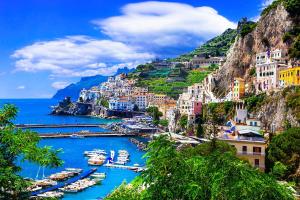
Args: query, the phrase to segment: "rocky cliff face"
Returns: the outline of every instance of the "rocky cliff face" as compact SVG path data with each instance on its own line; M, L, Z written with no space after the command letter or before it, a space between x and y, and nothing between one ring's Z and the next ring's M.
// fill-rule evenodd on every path
M247 70L255 66L255 55L260 52L267 51L267 44L269 44L271 50L282 49L287 51L288 47L282 40L284 33L292 28L293 23L288 13L285 9L283 5L279 5L277 8L272 10L266 15L259 20L255 29L250 33L243 37L238 36L230 49L228 53L226 62L221 69L217 72L215 80L215 86L214 90L218 93L221 91L229 91L230 84L234 76L235 77L245 77L247 80Z
M292 91L290 88L289 93L289 94L285 94L285 96L283 91L276 92L269 95L264 102L256 111L257 117L261 120L262 124L262 127L271 130L272 124L274 124L274 128L277 130L283 130L286 126L298 127L300 126L300 122L296 115L294 114L299 111L298 110L294 108L289 107L287 101L288 101L286 97L288 95L292 93L296 93L296 91Z

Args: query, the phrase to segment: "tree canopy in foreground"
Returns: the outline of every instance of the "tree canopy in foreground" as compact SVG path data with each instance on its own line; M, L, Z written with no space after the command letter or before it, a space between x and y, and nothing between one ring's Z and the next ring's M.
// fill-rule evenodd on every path
M226 143L214 141L214 144L210 143L203 144L196 147L185 147L178 150L176 145L164 136L160 136L149 145L149 150L147 154L147 170L141 174L141 181L137 184L135 183L127 185L123 184L105 199L110 200L126 199L131 200L165 199L174 200L178 199L221 200L233 200L237 199L252 200L271 200L275 199L288 200L294 199L291 193L285 186L278 184L274 178L252 167L246 162L239 159L235 156L235 149Z
M28 194L25 189L29 186L29 182L23 179L18 173L22 170L18 165L19 160L22 162L27 161L36 163L42 166L49 167L56 167L62 164L62 162L57 156L60 150L53 150L49 147L38 147L38 143L40 139L37 134L29 130L25 130L17 129L12 122L15 118L17 113L17 109L12 105L4 105L3 109L0 109L0 199L28 199Z

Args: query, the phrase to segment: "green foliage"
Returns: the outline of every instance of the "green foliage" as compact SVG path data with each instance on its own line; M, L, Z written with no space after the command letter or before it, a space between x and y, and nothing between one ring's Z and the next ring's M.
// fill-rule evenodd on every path
M284 92L286 102L288 109L289 107L292 111L292 114L296 117L297 121L299 121L300 123L300 87L298 86L294 87L290 87L285 89Z
M206 113L206 118L212 120L218 124L222 124L227 120L232 117L234 109L234 105L232 101L225 101L227 102L219 103L209 103L208 106L208 113Z
M273 166L271 174L277 178L278 179L282 179L285 175L287 171L287 166L286 166L280 162L279 161L275 162L275 165Z
M130 185L127 185L126 182L123 182L120 186L113 191L113 193L112 193L105 198L105 200L138 200L142 199L142 196L140 192L139 192L137 187L134 187Z
M186 115L182 115L179 121L179 123L181 127L181 128L186 129L187 128L188 116Z
M146 109L147 113L153 118L153 123L157 125L159 122L161 116L163 116L163 113L159 111L157 107L150 107Z
M266 94L264 93L262 94L257 95L253 95L249 97L248 97L245 99L246 105L247 110L250 112L254 111L257 107L260 107L266 98Z
M149 150L146 155L148 159L147 162L147 170L141 174L144 182L148 187L143 191L143 195L141 199L164 199L168 200L179 199L195 199L204 200L211 199L215 200L220 199L245 199L250 200L254 199L263 200L267 199L272 200L278 199L289 200L293 198L289 190L283 186L279 185L276 180L269 176L260 172L256 169L252 168L249 164L235 157L235 150L229 145L223 142L216 142L215 149L211 143L202 144L194 148L187 147L177 152L176 145L172 142L167 140L165 136L160 136L150 143Z
M193 85L194 83L198 83L202 82L205 78L210 72L208 71L203 71L193 70L189 72L187 78L187 82L189 85Z
M159 119L159 124L162 126L167 127L168 125L168 120L164 119L160 120Z
M247 22L243 24L242 24L240 32L240 34L242 37L246 37L245 36L253 31L257 25L255 22L249 21Z
M170 60L177 61L190 61L195 55L199 55L204 54L212 56L225 56L231 45L232 45L237 34L237 31L234 29L227 29L225 32L218 36L213 38L202 45L198 48L189 53L185 54L182 55L176 58Z
M203 138L204 136L204 131L203 124L204 122L202 114L200 116L199 114L198 120L196 132L196 136L200 138Z
M299 182L300 180L299 173L297 176L296 170L298 169L300 160L300 128L298 127L296 128L292 128L274 137L273 138L270 143L269 148L268 155L268 159L274 163L279 162L286 166L287 167L286 172L284 175L285 178L294 179Z
M219 67L217 64L212 64L207 68L211 71L214 71L220 68Z
M3 109L0 112L0 182L0 199L26 199L27 194L25 188L30 184L22 178L19 174L21 167L17 165L18 158L20 158L22 162L25 161L33 162L46 167L56 167L62 164L62 161L58 159L57 155L61 150L53 150L49 147L38 147L39 140L39 136L34 132L28 130L24 131L21 129L17 129L11 121L16 118L17 110L13 105L4 105Z
M261 16L265 16L272 10L276 8L277 8L277 6L284 0L276 0L274 1L270 4L270 5L265 8L264 9L261 13Z
M142 64L137 66L136 70L139 72L140 71L147 71L154 70L155 69L153 65L149 63L145 63L147 64Z
M109 107L109 103L108 100L102 98L100 101L100 105L107 108Z
M284 5L286 9L292 17L296 17L300 15L300 0L285 0L283 1L283 5Z
M257 68L253 67L249 70L249 75L253 77L256 77L256 69Z

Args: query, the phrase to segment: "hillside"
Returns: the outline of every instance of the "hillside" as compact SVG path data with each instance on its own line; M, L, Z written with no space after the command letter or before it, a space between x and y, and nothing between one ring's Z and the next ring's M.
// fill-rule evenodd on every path
M255 66L255 54L261 52L266 52L268 48L274 49L280 49L287 52L291 52L291 47L295 46L296 49L298 47L290 41L285 41L283 40L287 33L292 32L298 25L299 21L292 17L286 9L283 3L276 4L277 0L270 6L272 9L267 8L267 11L264 11L259 21L255 25L251 24L244 28L243 35L239 35L228 52L226 61L222 67L218 72L215 81L215 92L219 94L225 95L226 91L229 92L230 83L233 77L242 77L246 78L246 82L250 77L248 75L249 69ZM275 2L276 6L273 5ZM291 55L289 55L290 59Z
M236 29L228 29L220 35L213 38L194 50L189 53L185 54L182 55L174 59L171 60L174 61L187 61L191 60L194 56L195 55L199 55L201 54L215 56L225 56L230 47L233 43L237 33Z
M74 100L78 99L80 91L84 88L88 89L92 87L100 84L103 82L107 81L108 77L109 76L95 75L97 76L84 77L78 82L77 83L73 83L64 88L57 91L57 93L51 98L60 100L68 96L71 97L72 100ZM116 75L122 73L128 73L132 71L132 69L124 68L123 69L119 69L116 74Z

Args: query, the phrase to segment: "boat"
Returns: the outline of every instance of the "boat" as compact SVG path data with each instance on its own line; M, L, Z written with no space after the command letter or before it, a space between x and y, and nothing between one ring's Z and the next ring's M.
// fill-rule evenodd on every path
M71 137L69 138L80 139L85 137L83 135L73 134L69 136Z
M79 168L65 168L66 171L68 171L76 173L80 173L84 170L83 169Z
M106 176L106 174L104 173L95 173L91 175L91 177L100 178L105 178Z
M46 192L42 194L37 195L38 197L47 198L59 198L63 196L65 194L63 192L49 191L50 192Z
M93 156L95 157L91 157L88 161L89 166L90 165L94 165L99 166L104 164L105 159L102 159L104 158L97 156Z
M85 189L92 186L97 184L100 181L88 178L84 178L86 179L79 180L69 185L59 189L62 191L68 193L76 193Z
M78 133L89 133L91 131L87 130L82 130Z

